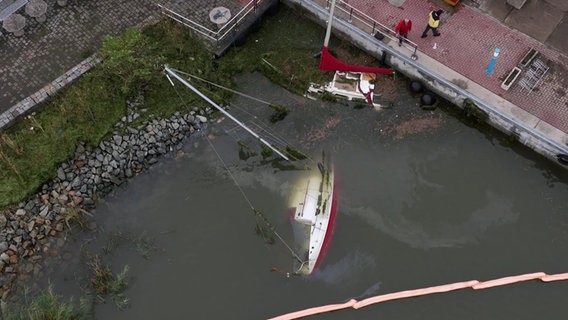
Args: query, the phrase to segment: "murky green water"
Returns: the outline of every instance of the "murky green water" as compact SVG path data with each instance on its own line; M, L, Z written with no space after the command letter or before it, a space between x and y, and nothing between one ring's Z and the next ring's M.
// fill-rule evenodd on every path
M130 265L129 309L119 312L112 301L96 305L96 319L262 319L305 308L374 295L474 279L482 281L506 276L542 271L550 274L568 272L568 179L566 173L547 161L520 147L511 148L499 134L483 132L468 126L439 109L432 112L421 111L415 104L417 100L402 89L392 97L397 101L395 108L379 111L322 103L295 96L276 87L258 74L242 77L242 91L264 100L288 106L293 112L270 130L315 157L324 149L335 157L339 190L339 215L330 247L320 269L311 277L288 277L271 269L291 270L293 262L288 250L281 244L268 245L254 232L255 220L246 201L214 151L218 152L252 205L262 210L285 239L294 239L287 213L287 189L298 172L285 170L271 162L263 162L260 156L240 161L235 140L249 137L227 120L206 129L214 150L204 136L194 137L187 144L184 156L164 161L150 171L136 178L97 210L97 219L102 231L90 245L91 251L100 248L109 234L126 233L147 239L155 250L145 251L123 243L105 257L117 272L125 265ZM357 310L349 310L318 316L312 319L565 319L568 282L547 283L530 281L503 287L477 291L469 289L448 293L390 302ZM239 97L231 110L241 115L244 108L264 120L271 112L250 101ZM57 277L58 287L76 287L73 279ZM147 260L141 252L150 252Z

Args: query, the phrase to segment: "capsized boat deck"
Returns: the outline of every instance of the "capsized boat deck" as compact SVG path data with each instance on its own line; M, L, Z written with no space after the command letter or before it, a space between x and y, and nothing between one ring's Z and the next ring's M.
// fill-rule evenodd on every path
M311 93L320 94L326 92L340 98L357 102L368 103L368 98L370 95L370 100L373 107L380 108L383 106L376 100L380 95L375 92L375 83L377 75L373 73L355 72L344 72L336 71L331 82L322 85L311 83L307 95L309 98Z
M304 274L310 274L315 270L322 259L330 238L336 212L336 203L334 191L334 174L332 166L329 166L322 171L318 170L311 171L310 174L299 180L292 191L292 195L290 204L294 211L293 219L301 225L305 240L299 243L299 257L305 261L297 266L297 273Z

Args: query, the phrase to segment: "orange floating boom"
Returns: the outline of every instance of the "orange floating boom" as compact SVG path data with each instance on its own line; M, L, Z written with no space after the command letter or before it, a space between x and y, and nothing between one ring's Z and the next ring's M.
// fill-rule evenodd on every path
M420 289L410 290L380 295L357 302L354 298L345 303L329 305L311 308L282 315L268 320L289 320L301 318L321 313L334 311L347 308L352 308L357 309L374 304L399 299L408 298L468 288L476 290L484 289L525 281L538 279L544 282L558 281L563 280L568 280L568 273L551 275L541 272L533 273L501 278L482 282L474 280L424 288Z

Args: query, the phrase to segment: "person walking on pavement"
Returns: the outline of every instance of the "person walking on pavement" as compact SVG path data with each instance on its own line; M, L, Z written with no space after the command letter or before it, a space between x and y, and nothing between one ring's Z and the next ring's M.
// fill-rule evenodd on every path
M412 27L412 21L408 19L404 19L400 20L395 29L395 33L397 33L399 40L399 48L402 44L403 40L403 38L407 38L408 33L411 31Z
M437 29L438 29L440 20L440 17L443 12L443 10L439 9L441 10L431 11L429 14L429 20L425 30L424 31L421 37L423 38L427 37L427 32L431 29L432 31L434 36L439 36L440 34Z

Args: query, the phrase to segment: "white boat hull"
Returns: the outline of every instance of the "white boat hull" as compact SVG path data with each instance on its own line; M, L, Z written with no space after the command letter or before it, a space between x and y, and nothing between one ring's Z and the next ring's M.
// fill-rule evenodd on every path
M306 177L299 181L293 191L293 195L291 199L291 207L294 209L293 214L293 220L300 224L306 240L300 244L300 258L304 260L297 269L297 273L304 274L310 274L316 269L323 258L326 249L329 243L333 229L337 208L335 193L335 182L333 169L330 167L325 169L323 174L318 170L314 170Z

